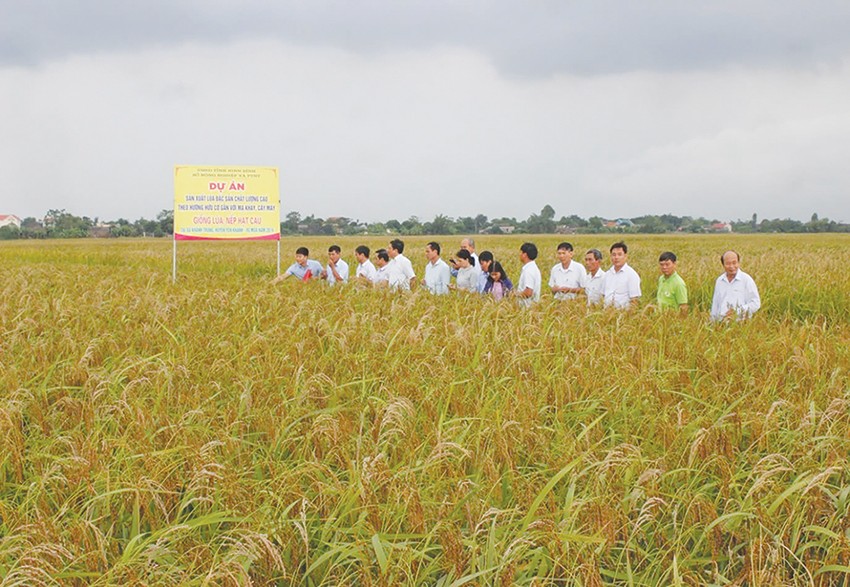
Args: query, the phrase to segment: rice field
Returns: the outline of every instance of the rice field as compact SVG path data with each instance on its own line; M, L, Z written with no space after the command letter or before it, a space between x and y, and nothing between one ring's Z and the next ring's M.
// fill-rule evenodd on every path
M437 297L288 280L274 286L274 243L179 243L179 281L171 283L171 240L0 242L0 585L850 585L850 272L846 271L848 235L629 236L629 263L642 275L643 301L637 312L597 311L553 300L550 294L530 310L468 294ZM719 255L728 248L740 250L742 267L759 285L763 308L748 322L716 326L707 320L714 280L722 271ZM672 249L691 294L692 310L686 318L653 310L658 254ZM515 282L519 275L518 246L527 239L538 244L545 285L560 237L482 236L476 249L492 251ZM389 239L315 237L282 240L282 268L289 266L296 246L306 245L320 262L330 244L339 244L354 273L354 246L383 247ZM572 235L577 260L592 246L607 252L612 235ZM404 240L418 276L423 275L425 236ZM445 259L456 251L460 237L439 237Z

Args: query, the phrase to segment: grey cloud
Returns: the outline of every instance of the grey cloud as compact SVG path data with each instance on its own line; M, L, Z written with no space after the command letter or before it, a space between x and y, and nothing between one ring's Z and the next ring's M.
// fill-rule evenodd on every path
M841 60L850 50L850 4L843 0L825 0L806 3L792 0L724 1L705 3L664 1L632 2L605 0L590 2L455 2L331 1L291 2L274 5L256 0L241 3L155 0L143 3L92 1L35 1L2 4L0 13L0 65L32 65L78 53L125 51L190 42L215 45L247 40L270 39L292 44L333 47L360 53L396 52L446 46L462 47L482 52L504 73L514 76L589 75L642 70L669 71L721 68L727 65L805 67Z

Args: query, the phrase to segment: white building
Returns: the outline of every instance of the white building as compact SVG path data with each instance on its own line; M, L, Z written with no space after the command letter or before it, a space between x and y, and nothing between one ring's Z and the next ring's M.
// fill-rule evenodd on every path
M21 224L21 219L14 215L8 215L0 214L0 227L9 226L14 226L20 230Z

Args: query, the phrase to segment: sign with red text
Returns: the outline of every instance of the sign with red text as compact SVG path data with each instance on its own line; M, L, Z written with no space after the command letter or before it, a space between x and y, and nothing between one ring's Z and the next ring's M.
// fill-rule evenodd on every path
M175 166L174 173L175 198L174 207L174 239L179 240L280 240L280 210L278 169L273 167L224 167L202 166Z

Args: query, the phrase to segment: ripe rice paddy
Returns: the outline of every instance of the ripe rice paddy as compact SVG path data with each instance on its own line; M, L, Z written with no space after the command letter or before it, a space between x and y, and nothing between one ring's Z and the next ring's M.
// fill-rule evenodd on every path
M433 296L289 281L272 286L276 249L269 243L180 243L178 284L171 283L171 240L9 242L0 244L4 275L0 285L0 585L194 585L850 585L850 274L845 270L848 236L700 236L628 237L629 261L643 277L643 303L637 312L586 311L585 306L545 300L529 311L472 295ZM714 279L722 272L719 255L730 246L742 252L742 266L759 285L763 307L749 322L718 326L707 321ZM647 308L655 292L658 253L669 249L679 254L679 270L690 288L693 312L684 319ZM560 237L481 237L478 250L491 249L515 281L519 274L518 247L525 239L537 242L545 285ZM322 262L328 245L338 243L353 271L355 245L386 246L386 239L315 237L282 241L282 268L302 243ZM590 246L608 251L613 235L572 235L577 261ZM426 237L413 237L405 251L422 277ZM447 259L461 237L438 237Z

